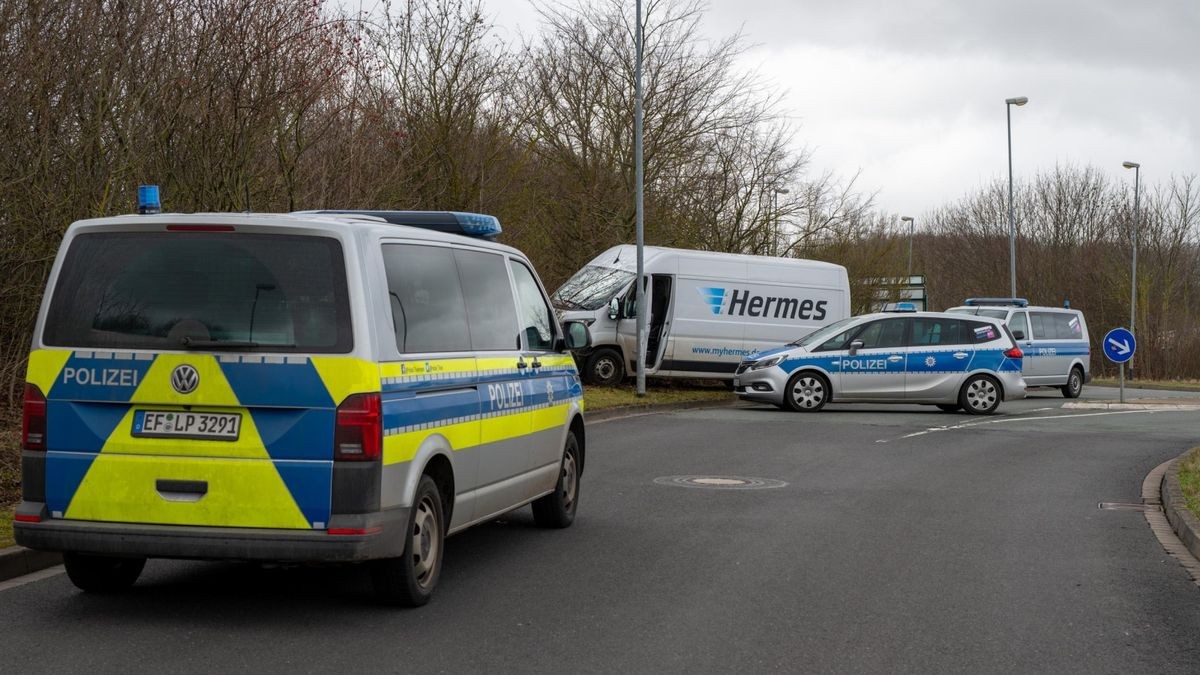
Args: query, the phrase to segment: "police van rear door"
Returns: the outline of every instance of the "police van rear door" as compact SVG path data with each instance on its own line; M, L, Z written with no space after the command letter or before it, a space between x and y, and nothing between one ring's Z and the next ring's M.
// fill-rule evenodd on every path
M165 524L310 529L328 526L336 408L353 390L378 390L378 369L349 357L353 343L343 247L337 238L222 225L167 225L124 231L83 228L70 239L40 333L40 347L31 354L28 379L47 399L45 489L47 508L55 518Z

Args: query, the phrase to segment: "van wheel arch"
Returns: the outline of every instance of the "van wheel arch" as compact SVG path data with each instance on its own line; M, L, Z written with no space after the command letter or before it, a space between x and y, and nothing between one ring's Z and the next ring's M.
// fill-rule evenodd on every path
M578 443L578 472L581 477L584 470L585 460L586 455L585 450L586 445L585 440L585 430L583 416L576 414L569 425L570 432L574 434Z
M448 458L441 454L437 454L429 459L422 473L430 477L437 486L442 505L444 526L447 532L452 521L455 498L453 468Z

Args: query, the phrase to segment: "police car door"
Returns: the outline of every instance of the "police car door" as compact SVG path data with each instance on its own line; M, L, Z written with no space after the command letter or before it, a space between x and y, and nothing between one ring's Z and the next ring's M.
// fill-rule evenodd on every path
M907 356L906 398L917 400L951 400L956 397L960 385L973 360L975 350L972 326L995 329L989 324L982 322L967 322L956 319L931 316L913 317L909 350Z
M910 319L906 317L892 317L866 323L850 341L851 349L846 350L842 359L838 381L834 386L834 399L877 400L903 397L905 388L905 343Z

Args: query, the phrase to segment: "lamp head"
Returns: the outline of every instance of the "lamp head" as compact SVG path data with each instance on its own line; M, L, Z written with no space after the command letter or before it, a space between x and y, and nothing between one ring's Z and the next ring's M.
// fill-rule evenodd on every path
M1140 164L1134 162L1126 161L1122 163L1123 167L1127 169L1135 169L1140 168Z
M1006 99L1006 104L1021 106L1025 105L1028 101L1028 97L1020 97L1010 98Z

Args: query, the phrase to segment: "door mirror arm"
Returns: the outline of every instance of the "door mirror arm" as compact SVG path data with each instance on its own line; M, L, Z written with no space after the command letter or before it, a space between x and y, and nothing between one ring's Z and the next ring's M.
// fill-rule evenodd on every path
M863 348L864 344L861 340L855 340L850 343L849 348L849 356L856 356L859 350Z

